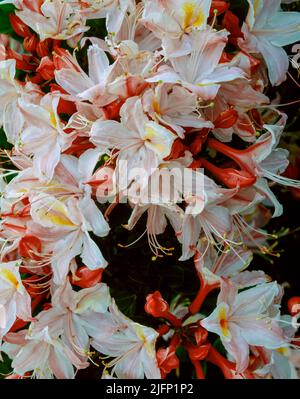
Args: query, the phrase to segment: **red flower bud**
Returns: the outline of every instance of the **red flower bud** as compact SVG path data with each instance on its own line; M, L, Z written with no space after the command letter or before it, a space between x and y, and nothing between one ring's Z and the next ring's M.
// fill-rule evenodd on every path
M86 266L82 266L76 271L75 276L72 277L71 282L74 285L78 286L82 288L89 288L94 286L101 281L102 275L104 269L92 270L88 269Z
M71 54L65 49L56 46L53 52L53 60L55 67L56 70L64 69L73 69L77 71L79 71L78 67L72 58Z
M119 115L120 109L124 103L125 101L126 100L118 99L117 99L103 108L103 110L105 114L106 119L114 119L118 117Z
M186 348L188 351L189 356L191 360L202 360L206 358L209 352L211 346L210 344L206 344L199 346L195 346L190 344L186 346Z
M36 66L30 63L31 61L31 56L30 56L23 54L19 54L10 48L7 48L7 59L15 59L16 61L16 65L17 69L23 70L26 71L31 71L35 70Z
M28 258L35 260L37 260L41 259L39 255L37 254L41 253L42 248L42 244L40 239L37 237L30 235L29 235L22 237L19 243L18 249L19 255L23 257Z
M162 324L164 325L160 325L157 329L156 331L157 331L159 335L162 335L160 336L167 334L169 332L170 328L170 326L166 324Z
M34 34L31 35L26 37L23 42L24 48L27 52L31 53L35 52L39 41L37 36Z
M244 170L239 170L231 168L225 168L223 169L212 164L208 161L204 159L201 159L202 166L208 170L221 182L230 188L234 188L238 187L243 188L251 186L256 182L256 177L252 175L248 172Z
M223 27L231 33L230 37L230 41L232 42L236 42L236 39L244 36L241 30L239 18L234 14L231 11L227 10L224 16L223 21Z
M50 39L46 39L42 41L39 41L36 48L36 52L38 55L38 56L42 58L48 56L50 53L51 42Z
M34 76L28 76L27 74L26 79L26 81L29 81L38 85L44 82L44 78L39 74L35 74Z
M214 122L215 128L219 128L224 129L231 128L237 121L238 117L238 113L236 110L232 109L229 109L225 111L220 113L216 120Z
M162 317L167 313L169 312L169 306L167 302L163 299L159 291L155 291L153 294L149 294L146 298L145 311L155 317Z
M225 12L229 8L230 4L225 1L218 1L213 0L211 5L210 12L210 16L213 16L215 12L216 9L217 11L217 15L219 15Z
M208 335L208 331L204 328L201 326L199 326L195 332L195 337L197 345L200 345L206 342Z
M225 51L224 50L219 61L219 63L227 63L231 61L233 57L233 56Z
M18 16L14 14L10 14L9 17L10 22L14 31L15 31L17 35L22 37L25 38L28 36L31 36L31 32L29 28Z
M177 138L173 143L170 154L169 155L165 160L177 159L183 156L184 156L184 154L187 149L187 148L182 142L180 138Z
M189 146L189 148L193 155L197 155L202 149L202 147L206 140L210 130L209 128L204 128L200 130L202 131L197 132L192 142Z
M299 296L295 296L291 298L290 298L287 303L288 309L291 315L294 316L300 312L300 298Z
M47 56L46 56L42 58L39 66L36 70L36 72L40 74L45 80L50 80L54 79L54 71L55 69L53 61Z
M156 356L158 364L158 366L160 369L163 378L174 369L177 369L179 366L179 360L177 356L173 350L170 350L170 347L166 348L159 348L157 351Z
M62 114L73 115L76 111L77 109L75 103L67 100L61 97L60 98L57 110L59 114L64 113ZM63 94L67 94L60 86L54 83L52 83L51 85L50 83L51 92L58 91Z

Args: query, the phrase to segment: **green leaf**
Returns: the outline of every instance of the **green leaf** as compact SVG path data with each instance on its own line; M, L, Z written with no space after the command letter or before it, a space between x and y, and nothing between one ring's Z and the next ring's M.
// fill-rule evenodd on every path
M217 338L213 345L213 346L220 354L225 355L226 355L227 352L226 351L222 343L220 338Z
M177 348L175 352L181 363L182 362L187 362L189 359L186 349L182 346L181 346L177 347Z
M6 354L2 353L2 357L3 359L2 363L0 360L0 379L4 379L6 376L12 372L11 364L12 362Z
M4 131L1 127L0 129L0 149L5 149L9 150L12 149L12 145L9 143L8 142Z
M2 6L0 1L0 33L5 34L13 34L14 32L10 23L9 18L9 14L14 13L15 8L13 5L9 4L3 4Z
M134 316L136 310L136 306L137 296L134 294L128 294L120 291L114 295L112 294L120 311L130 318Z

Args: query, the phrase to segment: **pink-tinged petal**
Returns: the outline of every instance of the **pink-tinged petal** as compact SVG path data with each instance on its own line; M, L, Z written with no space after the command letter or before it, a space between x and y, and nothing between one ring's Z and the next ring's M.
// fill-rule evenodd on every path
M124 227L129 230L132 230L145 212L146 212L150 205L143 206L138 204L136 205L135 205L133 209L129 219L127 223Z
M30 320L32 319L31 308L31 298L29 294L28 294L26 290L22 293L23 294L17 293L16 307L16 313L18 317L19 318L23 320Z
M137 148L132 148L125 151L121 151L117 162L116 175L116 179L118 183L119 190L126 189L131 181L135 180L142 188L146 186L149 177L155 171L159 164L160 160L156 153L145 146Z
M289 151L281 148L277 148L264 160L261 162L260 167L262 169L272 173L272 174L276 174L280 175L281 174L285 171L289 164L288 155L289 157Z
M139 133L139 136L142 136L144 134L144 130L145 124L149 121L147 116L146 116L143 108L141 99L138 97L129 97L126 101L122 106L120 110L121 121L124 126L129 130L136 133Z
M96 45L93 45L88 48L87 57L88 55L89 75L89 76L92 80L95 83L99 83L103 81L109 67L109 61L105 52L100 48Z
M3 128L5 132L7 138L9 142L13 144L17 143L19 133L23 130L24 122L24 118L18 106L15 102L13 102L3 107L4 112L3 115ZM0 104L0 110L2 107L0 102ZM1 123L1 118L0 120L0 125Z
M232 278L231 279L232 282L240 289L253 286L260 284L262 284L268 282L269 280L268 276L262 271L245 271L240 273Z
M242 249L238 249L234 251L229 251L222 254L217 259L212 269L212 272L220 276L227 278L235 276L243 270L247 268L251 262L253 257L252 252L247 250Z
M49 357L49 365L53 373L57 379L74 379L75 377L74 367L70 361L62 351L61 349L55 347L51 349Z
M213 206L209 207L206 207L201 214L200 217L209 228L211 232L215 235L216 239L222 240L232 229L232 223L230 215L228 211L225 207L221 206Z
M133 145L138 144L140 140L140 136L135 132L128 131L123 125L118 122L114 121L103 121L99 120L93 124L91 131L91 140L94 144L98 145L103 149L112 149L116 148L120 149L128 147L132 148Z
M282 12L277 12L270 20L265 32L263 31L261 34L262 36L273 44L281 47L298 42L300 39L299 24L300 26L300 17L299 12L289 12L286 11Z
M246 290L238 294L234 305L235 309L235 316L241 315L248 315L254 314L258 315L266 311L273 302L275 297L279 294L279 288L276 282L261 284L255 287Z
M220 64L211 74L204 76L200 83L203 85L206 85L232 81L236 79L245 78L246 76L243 70L239 68L232 66L229 64Z
M181 77L171 68L167 66L163 66L158 69L158 73L157 71L153 76L146 79L145 80L150 83L164 82L165 83L177 83L181 81L182 81Z
M261 317L261 319L259 315L255 319L243 320L242 322L238 323L240 327L243 338L247 341L249 345L261 346L269 349L273 349L282 347L287 345L287 341L283 335L283 331L276 322L267 317Z
M5 308L6 315L5 317L5 321L6 323L4 327L0 329L0 338L2 338L10 329L16 320L16 300L13 298L12 298L6 303ZM1 320L4 321L4 319Z
M286 75L288 70L289 64L288 56L285 51L280 47L278 47L266 41L260 40L259 45L258 43L258 48L264 59L268 68L269 77L272 85L277 86L281 84L282 82L286 80Z
M222 339L222 342L225 348L234 358L236 362L236 371L239 373L243 372L248 366L249 362L249 346L247 342L242 335L239 327L232 323L230 323L230 327L231 337L230 341Z
M66 277L69 271L70 263L73 258L77 256L81 253L82 241L80 238L76 239L76 234L71 233L66 235L64 239L59 241L54 247L55 255L52 264L54 279L55 284L59 285L63 284Z
M145 146L150 149L157 154L160 160L161 160L169 155L174 141L178 137L174 133L162 126L152 121L148 121L145 125L144 131L142 137L145 142Z
M186 214L183 220L182 231L180 235L179 234L178 239L182 244L182 254L179 260L182 261L187 260L194 255L201 230L201 225L197 219L197 218L192 215Z
M236 300L236 299L238 292L238 287L231 282L230 280L226 279L222 279L221 284L221 290L218 296L217 301L218 304L223 303L225 303L232 307Z
M61 149L59 144L55 141L54 145L47 149L46 148L35 153L34 157L33 166L36 173L37 177L39 177L43 180L51 180L53 176L55 168L58 164L60 160L61 153Z
M7 323L6 312L5 308L1 303L0 305L0 329L4 329L6 327Z
M33 371L37 368L40 368L46 364L49 356L50 350L50 346L48 343L35 340L26 344L25 346L21 348L16 357L13 359L12 366L16 374L23 375L29 371Z
M264 195L268 201L270 201L271 206L274 206L274 210L273 217L278 217L282 215L283 211L283 207L279 202L277 198L271 190L266 179L262 178L258 180L257 180L255 184L255 186L260 194Z
M220 84L199 83L196 85L194 84L184 83L185 87L193 92L198 95L201 99L206 100L212 100L216 97L221 86Z
M116 375L119 379L143 379L144 377L144 372L138 350L131 353L129 351L128 353L122 360L117 363L113 370Z
M111 301L108 286L105 284L97 284L91 288L83 289L76 293L76 308L74 312L78 314L84 313L88 310L92 310L95 312L103 313L106 312Z
M102 154L99 150L98 148L96 149L89 149L84 152L80 157L78 161L78 169L81 175L84 180L88 180L92 176L97 163L99 160ZM73 175L76 176L77 170L74 170L75 174Z
M55 77L56 81L66 92L75 97L81 93L89 89L94 85L91 79L87 75L82 72L78 71L74 69L62 69L55 72Z
M80 201L78 206L82 216L84 217L88 225L86 230L92 231L96 235L100 237L104 237L108 235L110 228L102 213L98 208L93 200L87 195Z
M90 238L89 234L85 233L82 238L83 242L83 246L82 250L81 255L82 260L87 267L92 270L94 270L100 268L105 268L108 264L106 260L104 258L99 248L94 241Z

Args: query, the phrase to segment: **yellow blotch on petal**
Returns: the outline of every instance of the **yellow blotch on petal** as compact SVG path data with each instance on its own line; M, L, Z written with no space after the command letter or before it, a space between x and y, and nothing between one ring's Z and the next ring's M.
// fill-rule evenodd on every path
M285 356L288 356L289 355L289 351L288 347L283 347L276 349L277 352Z
M153 147L160 153L165 152L166 150L165 146L162 145L162 143L156 142L155 143L153 139L159 137L158 133L151 127L150 126L146 126L145 129L144 141L149 142L150 142Z
M223 336L230 339L231 335L228 327L228 323L226 309L225 307L221 307L218 317L219 321L220 328Z
M191 2L185 2L183 6L183 30L186 30L187 28L194 27L199 27L203 25L205 21L205 16L203 10L196 5L195 3Z
M53 127L56 128L57 126L56 118L54 112L51 112L50 115L50 122Z
M152 103L153 108L155 112L155 113L160 114L161 112L159 103L155 98Z
M154 351L154 344L152 340L148 341L146 336L145 335L144 330L140 325L135 323L134 328L135 332L137 336L143 343L144 347L146 350L148 354L153 355Z
M57 201L57 202L48 205L50 206L48 207L45 206L40 208L37 212L37 216L41 219L41 221L49 222L52 224L59 226L74 227L75 225L68 217L66 213L66 209L63 204L62 204Z
M261 0L254 0L253 5L254 17L256 17L259 6L260 6Z
M18 280L11 270L4 268L2 269L0 269L0 276L4 278L4 279L10 283L17 289L19 288L20 284Z

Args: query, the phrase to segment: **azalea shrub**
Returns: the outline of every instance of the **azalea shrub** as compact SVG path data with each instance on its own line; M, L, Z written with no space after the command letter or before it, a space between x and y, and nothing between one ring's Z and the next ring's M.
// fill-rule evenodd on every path
M298 98L300 62L300 2L273 0L5 0L0 2L0 135L1 150L0 250L0 371L3 378L71 379L76 378L160 379L175 380L179 378L216 379L297 378L300 366L298 324L300 309L300 283L295 261L280 255L294 241L299 245L297 212L300 196L300 163Z

